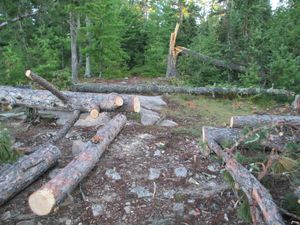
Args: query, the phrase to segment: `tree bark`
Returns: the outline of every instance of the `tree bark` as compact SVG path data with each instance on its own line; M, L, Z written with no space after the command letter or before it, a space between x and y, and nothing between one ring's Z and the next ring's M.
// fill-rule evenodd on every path
M114 94L106 94L84 93L70 92L66 91L61 93L69 99L69 103L68 106L54 96L48 91L44 90L36 90L16 88L5 86L0 86L0 103L4 102L8 103L12 106L18 105L32 108L52 110L61 111L73 111L77 109L83 112L89 112L93 109L95 109L95 105L100 107L101 111L112 111L119 110L119 111L136 109L136 111L129 111L132 112L138 112L139 107L140 103L138 98L134 98L136 102L130 102L129 99L124 102L122 97L118 95ZM135 104L135 107L125 107L126 104Z
M26 18L31 17L37 14L39 12L37 11L30 13L23 14L25 15L18 16L14 18L4 22L0 23L0 29L1 29L6 26L10 23L16 22Z
M91 76L91 70L90 55L89 50L90 52L91 42L91 34L89 30L91 26L91 22L88 16L87 15L85 20L86 22L87 33L88 45L88 49L86 53L85 71L85 77L90 78Z
M235 116L231 117L230 126L232 128L243 128L248 126L249 127L257 127L267 125L289 124L298 127L300 127L300 116L288 116L268 115L251 115L249 116Z
M175 29L173 33L171 33L169 46L169 50L168 57L167 66L166 77L175 77L177 76L176 63L177 59L177 55L175 51L175 48L176 40L179 28L179 24L177 22Z
M73 83L77 83L78 81L78 65L77 46L77 28L75 18L75 16L73 12L71 12L70 15L70 28L71 46L71 63L72 77L72 81Z
M295 98L294 103L293 101L293 106L294 108L297 112L298 113L300 114L300 95L296 95Z
M255 214L255 220L260 221L261 216L262 216L266 224L270 225L279 224L284 224L284 223L280 214L278 208L274 202L269 192L250 172L234 159L234 156L223 150L220 146L215 139L219 139L222 137L222 133L216 132L208 127L203 127L203 139L207 144L210 149L215 152L218 156L222 158L225 163L226 163L225 168L231 175L235 181L240 187L246 195L250 205L257 204L255 208L259 208L259 215L256 210L251 214ZM257 221L251 221L255 224L257 224Z
M33 182L40 176L56 163L61 153L59 149L55 146L49 143L37 147L32 154L23 156L16 162L3 171L1 171L0 178L0 206L4 203L19 192L24 189Z
M177 51L186 55L189 55L203 62L211 64L217 67L224 68L232 71L236 71L240 73L244 73L247 71L246 67L232 63L227 63L226 61L212 58L201 53L190 50L190 49L179 46L175 46L177 47L175 48Z
M166 85L168 86L152 85L138 85L106 84L101 84L83 83L73 85L72 89L75 91L85 92L106 93L116 92L117 93L125 93L148 94L152 94L156 93L160 94L171 93L180 93L200 95L254 95L261 94L275 96L275 95L290 96L294 96L295 93L281 89L273 89L251 88L237 88L215 87L184 87L172 86Z
M99 160L103 153L107 147L113 140L118 134L126 123L126 116L119 114L112 119L108 124L101 129L97 131L97 134L93 137L91 141L87 143L85 149L80 152L78 156L77 156L63 169L52 179L35 192L29 196L29 205L31 209L35 214L40 215L48 215L52 210L55 206L62 202L67 195L72 192L83 178L87 176Z

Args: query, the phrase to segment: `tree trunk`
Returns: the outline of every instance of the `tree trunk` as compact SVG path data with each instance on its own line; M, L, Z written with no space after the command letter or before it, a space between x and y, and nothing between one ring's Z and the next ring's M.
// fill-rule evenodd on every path
M213 65L217 67L224 68L232 71L236 71L241 73L245 73L247 71L246 67L232 63L227 63L226 61L212 58L201 53L190 50L190 49L179 46L175 46L177 47L175 48L177 51L187 55L189 55L203 62L212 64Z
M267 125L268 125L289 124L298 127L300 127L300 116L288 116L268 115L252 115L248 116L235 116L231 117L230 126L232 128L243 128L248 126L249 127L257 127Z
M94 106L99 106L102 111L113 111L117 110L121 111L136 110L131 112L139 112L140 104L138 97L125 98L126 100L125 102L121 96L114 94L101 94L87 93L67 92L69 91L62 92L66 97L69 101L68 106L54 96L48 91L44 90L36 90L16 88L4 86L0 86L0 104L4 102L9 104L13 106L15 105L24 106L31 108L43 109L61 111L73 111L77 109L83 112L90 112L96 107ZM125 105L133 106L135 107L128 107Z
M203 127L203 139L207 144L210 149L215 152L218 156L222 158L225 163L226 163L225 168L231 175L235 181L240 187L246 195L249 202L250 206L257 204L256 209L259 208L260 210L258 215L257 210L253 210L252 211L252 215L256 215L252 219L254 224L257 224L257 220L260 221L261 216L262 216L266 224L271 225L277 224L279 225L284 223L279 213L278 209L271 196L269 192L250 172L234 159L234 156L223 150L220 146L216 141L216 139L220 139L222 137L222 133L216 132L208 127ZM226 138L226 135L222 138Z
M75 18L75 16L73 12L71 12L70 15L70 28L71 46L71 63L72 77L72 81L73 83L77 83L78 81L78 65L77 46L77 28Z
M1 205L33 182L40 176L56 163L61 153L59 149L55 146L49 143L37 147L32 154L23 156L16 162L3 171L1 171L0 178L0 205Z
M113 118L110 122L101 129L97 131L97 134L93 137L91 141L87 143L85 149L81 151L79 155L77 156L63 169L52 179L38 190L29 196L29 205L31 209L35 214L40 215L48 215L52 210L55 206L62 202L67 195L72 192L83 178L87 176L89 172L93 169L107 147L113 140L118 134L126 123L126 116L119 114Z
M294 108L297 112L298 113L300 114L300 95L296 95L295 99L293 103L293 106Z
M79 58L78 65L78 69L81 68L83 59L83 57L82 53L80 49L80 45L78 43L77 45L77 49ZM81 21L79 13L77 16L77 32L79 32L81 28Z
M290 96L294 96L295 93L281 89L273 89L251 88L237 88L215 87L185 87L171 86L149 85L138 85L106 84L96 84L88 83L84 84L82 83L73 85L72 89L75 91L85 92L106 93L116 92L117 93L125 93L148 94L152 94L156 93L160 94L171 93L180 93L200 95L246 95L254 95L261 94L275 96L275 95Z
M88 16L86 16L86 21L85 19L86 23L87 33L88 45L88 49L86 53L86 57L85 72L85 77L90 78L91 76L91 70L90 55L89 50L90 52L91 42L91 35L89 30L91 26L91 22Z
M166 77L175 77L177 76L176 63L177 59L177 55L175 51L175 47L177 35L179 29L179 25L177 22L175 29L176 30L172 33L171 34L170 38L169 49L167 65Z
M16 22L26 18L31 17L37 14L39 12L37 11L30 13L23 14L25 15L18 16L14 18L4 22L0 23L0 29L6 26L10 23Z

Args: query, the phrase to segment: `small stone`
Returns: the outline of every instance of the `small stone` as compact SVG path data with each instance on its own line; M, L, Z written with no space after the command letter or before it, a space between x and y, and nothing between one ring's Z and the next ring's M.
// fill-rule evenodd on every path
M87 144L80 140L74 140L72 143L72 152L73 156L75 156L79 155L79 154L85 147L86 145Z
M199 182L198 182L194 179L192 177L190 178L189 178L188 182L192 184L199 185L200 185Z
M187 176L187 172L188 172L186 168L184 167L178 167L177 169L176 167L174 171L176 176L179 177L186 177Z
M173 210L175 214L179 215L183 215L184 213L184 204L182 203L174 203L173 206Z
M65 224L68 225L72 225L72 220L68 219L69 220L66 220Z
M131 212L131 206L125 206L124 209L125 213L128 214Z
M114 180L121 180L121 177L119 173L112 169L107 169L105 173L106 176Z
M95 217L99 216L104 215L104 211L105 209L104 205L100 204L92 204L92 208L91 206L93 215Z
M150 168L149 170L149 174L148 179L150 180L154 180L159 178L160 174L160 169L154 168Z
M188 199L187 203L188 202L190 204L194 204L195 203L195 199Z
M176 192L175 190L171 190L167 191L163 193L164 197L169 199L173 199Z
M134 187L136 188L131 189L131 192L137 194L138 198L144 198L151 197L152 195L152 193L148 191L148 190L143 187L139 186Z
M33 220L28 220L24 221L21 221L15 224L18 225L35 225L35 221Z
M160 150L156 150L154 153L154 156L160 157L161 155L161 154Z
M209 171L214 172L220 171L219 170L219 165L217 164L209 164L211 165L207 165L209 166L207 167Z
M158 124L160 125L158 126L169 127L174 127L179 125L175 122L171 120L164 120Z

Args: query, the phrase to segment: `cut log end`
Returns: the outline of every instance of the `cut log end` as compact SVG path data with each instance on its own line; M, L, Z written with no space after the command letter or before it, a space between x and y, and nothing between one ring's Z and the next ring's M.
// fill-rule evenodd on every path
M205 132L206 128L204 125L202 128L202 140L204 144L206 141L206 136Z
M32 80L31 73L33 72L31 70L27 70L25 73L26 77L27 77Z
M32 211L36 214L40 216L48 215L51 211L55 205L55 199L54 195L51 190L46 189L42 189L40 190L39 190L30 195L29 200L29 205Z
M141 108L140 101L138 96L134 96L133 101L133 112L138 113L139 113Z
M118 107L122 106L124 102L123 103L123 98L121 96L117 96L115 100L115 105Z
M91 118L95 119L98 118L98 117L100 113L99 109L94 108L94 109L91 110L90 113Z

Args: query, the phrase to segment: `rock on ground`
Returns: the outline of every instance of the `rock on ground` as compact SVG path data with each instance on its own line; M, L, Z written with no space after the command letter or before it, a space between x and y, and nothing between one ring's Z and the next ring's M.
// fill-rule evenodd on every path
M186 168L184 167L178 167L174 169L174 170L176 177L186 177L187 176L187 172L188 172Z
M144 125L153 125L157 123L160 119L160 117L158 113L153 111L142 108L140 112L141 116L141 124Z
M107 169L105 173L105 175L113 180L121 180L121 178L120 174L116 171L112 169Z

